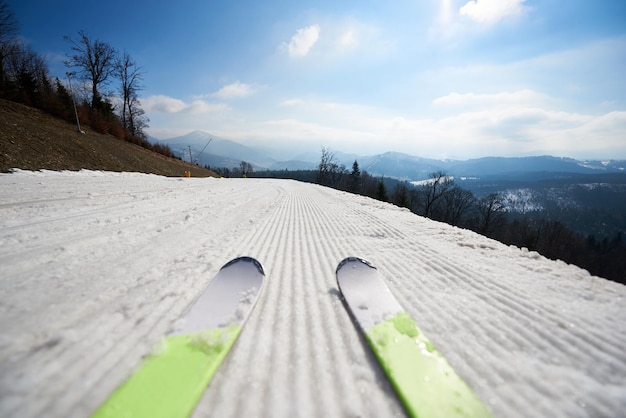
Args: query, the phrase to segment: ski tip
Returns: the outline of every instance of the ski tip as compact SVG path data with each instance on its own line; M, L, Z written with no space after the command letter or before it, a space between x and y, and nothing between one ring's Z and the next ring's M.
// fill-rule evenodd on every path
M353 262L360 263L365 265L371 268L376 269L374 265L367 261L361 258L357 257L347 257L338 264L336 271L336 274L340 270L347 264Z
M237 263L242 262L252 263L257 269L259 271L261 275L265 276L265 274L264 269L262 265L259 261L252 257L246 256L240 256L242 257L238 257L231 260L223 266L220 270L224 269L232 265Z

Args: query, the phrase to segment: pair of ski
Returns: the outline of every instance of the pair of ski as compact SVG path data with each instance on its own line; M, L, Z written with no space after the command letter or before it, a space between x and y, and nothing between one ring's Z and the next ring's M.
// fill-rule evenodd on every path
M262 291L265 277L262 265L252 257L239 257L224 265L205 290L186 313L181 328L166 337L160 345L123 384L119 386L92 417L188 417L233 345ZM489 417L489 412L419 329L390 292L375 267L362 259L350 257L342 261L336 269L337 282L348 309L396 391L408 414L413 417Z

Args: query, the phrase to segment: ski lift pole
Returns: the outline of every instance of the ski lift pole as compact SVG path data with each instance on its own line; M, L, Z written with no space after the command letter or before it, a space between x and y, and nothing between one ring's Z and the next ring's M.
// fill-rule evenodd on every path
M198 155L196 159L196 165L199 161L199 159L200 157L208 146L212 140L212 138L210 138L210 139L202 150Z
M72 98L73 105L77 124L77 128L78 132L83 133L83 132L80 127L80 124L75 101L73 91L71 80L71 76L75 75L74 73L70 72L66 72L66 76L67 76L70 89L70 94Z

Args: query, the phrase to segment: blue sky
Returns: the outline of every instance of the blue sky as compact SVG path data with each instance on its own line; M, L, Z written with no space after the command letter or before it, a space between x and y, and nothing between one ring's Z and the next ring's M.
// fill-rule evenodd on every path
M21 34L34 50L46 56L53 75L64 75L63 59L69 48L62 36L75 36L79 29L130 54L143 69L145 89L141 93L142 106L150 119L149 135L165 138L201 130L248 145L282 150L284 157L326 146L335 151L369 154L393 150L426 157L462 159L485 156L552 155L585 159L626 158L626 2L622 0L512 0L278 1L118 1L59 1L7 0L21 24Z

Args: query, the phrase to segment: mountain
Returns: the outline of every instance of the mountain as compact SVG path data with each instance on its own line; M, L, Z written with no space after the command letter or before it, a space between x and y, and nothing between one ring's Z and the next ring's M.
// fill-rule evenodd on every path
M461 178L481 178L485 180L490 178L524 180L555 178L561 177L564 173L579 174L624 173L626 166L626 161L621 160L599 161L580 161L572 159L549 156L525 157L512 158L508 157L489 157L466 160L439 160L419 157L397 152L387 152L381 154L366 156L361 156L354 154L335 153L334 157L337 163L345 166L349 171L355 159L359 164L360 169L376 176L382 176L411 181L416 181L428 179L431 173L443 171L452 176ZM270 169L287 169L292 170L309 168L314 170L319 162L320 155L309 154L298 155L297 161L289 161L277 163ZM303 161L311 162L306 165Z
M289 170L293 171L300 170L313 170L317 169L319 163L315 162L300 160L291 160L287 161L275 162L267 169L272 170Z
M431 173L441 171L455 177L472 178L491 178L525 180L552 178L561 177L564 173L576 174L623 173L626 167L626 161L580 161L572 159L549 156L525 157L487 157L462 161L456 160L437 160L417 157L397 152L389 152L378 155L358 158L360 168L374 175L380 175L415 181L427 179Z
M194 131L185 135L166 139L156 139L156 143L166 144L173 150L176 155L187 161L192 161L200 165L208 165L212 167L224 167L228 168L237 167L241 161L245 161L251 164L256 168L265 168L270 166L277 161L265 155L261 151L243 145L231 140L221 138L217 136L201 131Z
M334 152L335 161L350 170L355 159L359 164L360 169L374 175L410 181L417 181L429 178L431 173L442 171L457 178L470 178L527 181L554 178L575 174L624 173L626 169L626 160L595 161L591 160L582 161L573 159L550 156L513 157L488 157L465 160L439 160L420 157L398 152L387 152L380 154L366 156L348 153ZM186 135L162 140L151 139L154 142L166 144L180 157L187 161L191 159L201 165L230 168L238 166L241 161L251 163L256 170L309 170L316 169L319 163L320 153L304 152L287 161L279 161L260 150L201 131L194 131Z
M419 180L428 178L430 173L438 171L446 171L446 162L442 161L418 157L396 152L387 152L387 153L366 157L362 157L357 160L362 171L366 171L371 174L396 178L404 180Z
M450 162L446 171L453 175L471 177L485 177L489 176L510 177L525 176L540 173L566 173L589 174L624 171L622 167L626 167L626 161L616 162L606 162L592 161L582 162L574 159L549 156L508 158L498 157L488 157L463 161Z

